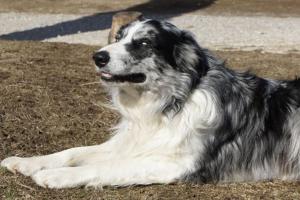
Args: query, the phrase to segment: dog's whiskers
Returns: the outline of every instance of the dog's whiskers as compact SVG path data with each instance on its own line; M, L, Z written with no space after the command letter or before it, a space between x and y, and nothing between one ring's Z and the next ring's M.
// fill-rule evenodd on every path
M99 103L92 102L95 106L105 108L112 110L117 110L115 107L108 102L97 102Z
M91 82L80 84L80 86L84 86L88 85L99 84L102 82L98 81L96 82Z

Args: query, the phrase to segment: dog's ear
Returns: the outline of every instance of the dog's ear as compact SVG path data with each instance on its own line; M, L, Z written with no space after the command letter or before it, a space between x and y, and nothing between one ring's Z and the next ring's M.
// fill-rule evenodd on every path
M176 66L178 70L185 73L190 74L193 79L193 85L198 84L201 77L205 75L208 69L208 65L206 57L201 47L200 47L192 34L186 31L181 31L180 38L179 36L179 40L175 45L173 51L173 56L175 63Z
M112 43L117 41L117 39L121 34L122 30L129 26L131 24L138 21L143 21L145 20L141 12L136 12L130 11L132 12L120 12L114 15L112 21L112 26L109 35L108 43Z

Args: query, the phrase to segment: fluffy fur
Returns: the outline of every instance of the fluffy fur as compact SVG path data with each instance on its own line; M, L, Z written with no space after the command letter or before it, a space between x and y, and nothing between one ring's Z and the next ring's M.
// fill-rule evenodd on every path
M120 186L185 181L197 183L237 181L255 181L271 179L298 180L300 167L299 159L300 151L300 80L280 81L264 79L248 73L238 73L229 69L207 50L200 47L191 34L168 23L154 20L145 20L130 24L121 28L116 37L116 42L99 50L94 56L97 66L97 72L111 97L112 103L122 116L111 139L100 145L75 148L44 156L27 158L11 157L2 161L1 165L13 172L17 171L32 178L40 187L61 188L81 186L100 186L111 185Z

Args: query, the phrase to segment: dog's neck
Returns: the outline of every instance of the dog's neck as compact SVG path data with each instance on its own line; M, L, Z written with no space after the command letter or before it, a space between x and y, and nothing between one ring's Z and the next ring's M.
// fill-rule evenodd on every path
M213 98L211 95L199 90L192 94L182 111L172 118L170 118L163 113L161 109L162 100L160 95L151 91L143 92L130 88L123 89L118 88L114 88L111 92L113 104L122 116L120 122L115 128L117 135L129 136L127 141L131 141L134 137L135 143L132 149L136 149L141 148L141 151L148 151L146 148L152 145L151 141L155 141L155 145L157 145L157 139L159 142L158 146L162 146L166 150L165 145L168 144L171 149L176 148L180 145L185 145L190 146L185 139L188 138L194 137L198 138L196 141L201 141L198 137L205 138L210 135L214 131L215 119L217 119L214 104L211 103ZM202 148L202 141L200 145L197 142L195 149ZM202 134L199 134L199 130Z
M195 109L193 109L193 106L197 105L197 116L192 117L203 123L197 124L202 127L200 129L205 129L215 123L211 118L218 119L215 115L215 111L216 109L213 103L214 99L213 95L202 90L198 90L192 94L185 104L184 109L175 115L171 117L165 114L163 111L167 98L155 92L136 89L136 88L129 87L127 88L115 88L111 90L112 100L113 104L120 113L123 119L130 121L134 123L140 123L146 126L150 124L153 128L156 125L160 126L162 122L163 123L172 123L177 120L182 118L182 114L187 115L192 115L195 113Z
M157 121L157 119L163 117L163 114L161 110L162 105L161 105L161 100L158 94L151 91L145 91L138 88L130 87L123 87L121 88L114 88L111 93L112 97L112 101L114 105L123 117L129 120L136 121L148 121L153 123L153 120Z

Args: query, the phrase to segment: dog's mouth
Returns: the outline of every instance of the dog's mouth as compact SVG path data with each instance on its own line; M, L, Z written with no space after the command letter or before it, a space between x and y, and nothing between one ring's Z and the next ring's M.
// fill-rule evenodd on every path
M138 83L143 83L146 79L146 75L142 73L138 73L126 74L122 75L118 74L119 75L109 73L107 72L97 72L97 75L101 77L102 80L109 82L118 82L123 83L121 82Z

